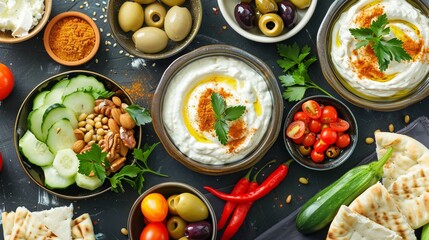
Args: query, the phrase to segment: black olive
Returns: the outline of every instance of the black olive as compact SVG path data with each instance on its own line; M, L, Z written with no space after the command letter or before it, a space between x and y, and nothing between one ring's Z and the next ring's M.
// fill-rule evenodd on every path
M254 28L256 24L256 14L254 9L250 4L241 2L235 6L234 12L234 16L236 20L240 27L247 30L250 29Z

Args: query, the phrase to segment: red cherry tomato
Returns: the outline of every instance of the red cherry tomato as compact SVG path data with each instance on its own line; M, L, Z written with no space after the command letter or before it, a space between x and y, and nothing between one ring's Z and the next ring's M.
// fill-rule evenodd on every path
M14 85L14 78L12 73L10 69L5 65L0 63L0 101L5 99L8 97L12 90Z
M153 222L162 222L166 217L168 213L168 205L167 201L163 195L159 193L151 193L144 198L141 203L141 210L144 216L145 217L146 217L148 221Z
M328 106L323 107L321 117L320 119L322 123L329 123L336 122L338 117L338 115L337 110L333 107L328 105Z
M343 132L349 129L350 126L348 122L342 119L338 118L339 119L335 122L329 123L330 127L334 130L339 132Z
M328 127L321 130L320 135L320 139L324 142L329 145L335 143L338 137L337 132L331 128Z
M309 124L309 128L310 132L315 133L316 133L320 132L322 128L322 124L319 120L313 119L312 119Z
M304 122L306 124L308 124L309 123L311 119L302 111L298 111L300 112L295 113L294 117L294 121L300 120Z
M315 101L313 100L309 100L305 102L304 102L302 106L302 109L305 114L312 119L316 119L320 118L321 114L322 114L320 105Z
M3 162L2 155L0 152L0 173L1 171L3 166Z
M351 141L350 136L349 134L341 134L338 138L336 142L335 143L336 146L340 148L345 148L349 145Z
M152 222L145 226L145 227L141 233L140 238L140 240L167 240L169 239L169 235L167 229L165 225L159 222Z
M289 125L286 131L286 135L290 138L293 139L297 139L303 136L306 129L305 124L303 121L299 120L297 121L295 121L290 124Z
M312 160L313 161L317 163L319 163L323 161L325 157L325 156L324 152L318 152L314 150L312 150L310 156Z
M291 140L296 144L302 144L303 140L305 135L303 134L300 138L294 139Z
M316 141L316 137L315 133L309 133L305 135L304 136L302 143L303 146L308 147L313 146Z
M330 146L322 140L320 139L316 140L316 141L313 146L313 149L318 152L322 152L322 153Z

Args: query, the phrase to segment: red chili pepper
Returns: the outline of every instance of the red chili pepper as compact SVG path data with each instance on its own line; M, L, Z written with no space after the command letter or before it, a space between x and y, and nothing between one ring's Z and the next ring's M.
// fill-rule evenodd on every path
M251 200L250 202L240 203L237 206L234 211L234 213L231 219L222 236L221 240L228 240L234 236L241 226L245 219L253 203ZM248 187L247 192L251 192L257 189L259 185L257 181L257 177L262 170L266 167L274 162L274 160L265 164L254 176Z
M250 168L246 175L239 180L234 187L231 192L231 195L236 195L245 193L247 191L250 181L250 175L252 171L253 168ZM233 212L237 204L236 202L227 201L223 209L220 220L218 222L218 230L219 230L223 229L232 212Z
M259 187L255 190L244 194L236 195L232 195L225 193L219 191L207 186L204 186L204 190L205 189L217 197L223 200L228 201L232 201L242 203L250 201L254 201L259 199L266 195L276 187L279 185L286 176L288 172L289 166L292 161L293 160L289 160L281 165L267 177Z

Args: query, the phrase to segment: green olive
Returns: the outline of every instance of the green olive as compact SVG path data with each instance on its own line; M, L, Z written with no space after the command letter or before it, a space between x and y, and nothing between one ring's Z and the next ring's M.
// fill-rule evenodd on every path
M259 20L258 23L259 28L264 35L272 37L280 35L283 31L284 27L284 23L281 17L278 15L274 13L269 13L262 15Z
M310 155L312 148L310 147L308 147L301 145L298 148L299 152L304 156L306 156Z
M156 1L157 0L133 0L136 2L142 4L150 4Z
M183 7L174 6L169 9L166 15L164 24L164 28L166 33L170 39L177 42L183 40L190 33L192 25L192 18L191 14L187 8Z
M180 194L174 198L174 204L179 215L181 217L186 221L191 222L201 221L207 218L209 214L208 208L206 205L200 198L193 194L189 193L184 193Z
M302 9L309 7L309 6L311 2L311 0L290 0L290 2L292 2L297 8Z
M183 4L186 1L184 0L161 0L163 3L171 7L175 6L179 6Z
M278 11L278 7L276 2L274 1L276 0L255 0L256 7L260 12L264 14L273 12L277 12Z
M167 229L169 234L171 238L176 239L178 239L184 236L185 236L185 230L187 225L186 221L181 218L178 216L174 216L167 220Z
M168 197L167 201L169 210L169 213L173 215L178 215L176 208L174 204L174 198L178 195L176 194L174 195L173 195L169 197Z
M139 50L145 53L157 53L161 51L167 47L168 41L168 37L166 33L162 30L158 28L154 27L143 27L137 31L133 34L132 39L135 44L135 47Z
M159 27L157 28L162 28L164 24L164 20L166 15L166 10L162 4L157 2L156 2L146 6L144 13L145 11L145 21L148 26Z
M242 3L250 3L254 0L241 0Z
M177 240L187 240L189 239L185 236L183 237L182 237L179 239Z
M328 148L325 152L326 156L329 158L334 158L338 156L340 154L341 150L339 147L335 146L332 146Z
M144 22L144 12L143 7L139 4L135 2L131 2L127 1L122 4L119 10L118 15L118 20L120 28L125 32L133 31L137 31L140 27L141 28Z

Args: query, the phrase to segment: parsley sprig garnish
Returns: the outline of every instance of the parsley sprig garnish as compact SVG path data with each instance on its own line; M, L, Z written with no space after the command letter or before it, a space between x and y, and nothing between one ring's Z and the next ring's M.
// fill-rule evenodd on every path
M106 152L102 152L102 150L97 144L93 144L90 150L79 154L77 156L80 161L78 172L87 176L89 176L92 172L99 179L100 179L103 183L106 177L106 172L105 168L108 168L110 165L109 161L106 158L107 154Z
M110 180L112 192L124 192L123 183L124 182L128 183L132 188L137 189L138 193L142 194L143 184L145 180L144 174L148 172L159 176L166 177L167 176L151 169L148 164L148 157L159 143L156 143L150 146L146 145L141 149L133 149L133 155L136 160L134 164L126 165L118 172L111 177L106 177L106 169L110 165L106 158L107 153L103 152L97 144L93 144L91 149L83 153L77 155L78 159L80 160L79 173L89 176L93 172L103 183L106 178Z
M370 45L374 51L378 61L380 71L385 71L388 67L389 63L394 60L398 62L402 60L412 60L411 56L404 50L402 41L396 38L393 38L386 40L386 36L390 34L390 27L387 26L388 22L387 14L384 14L379 16L376 20L371 23L369 28L357 28L349 29L350 32L355 39L358 40L356 47L358 49L365 46Z
M226 121L233 121L241 117L247 107L241 105L229 107L227 107L224 98L219 94L214 92L211 96L211 103L215 116L216 120L214 125L214 129L217 136L222 145L226 145L228 137L227 135L229 130L228 125Z
M317 89L329 96L333 96L330 94L315 83L310 77L308 73L308 69L311 64L317 61L317 58L314 56L309 56L311 50L306 44L302 49L295 43L292 45L277 44L277 48L278 52L282 59L277 60L278 65L281 67L286 74L278 77L283 87L285 87L285 91L283 93L283 98L290 102L294 101L298 101L302 99L307 89L312 88Z

